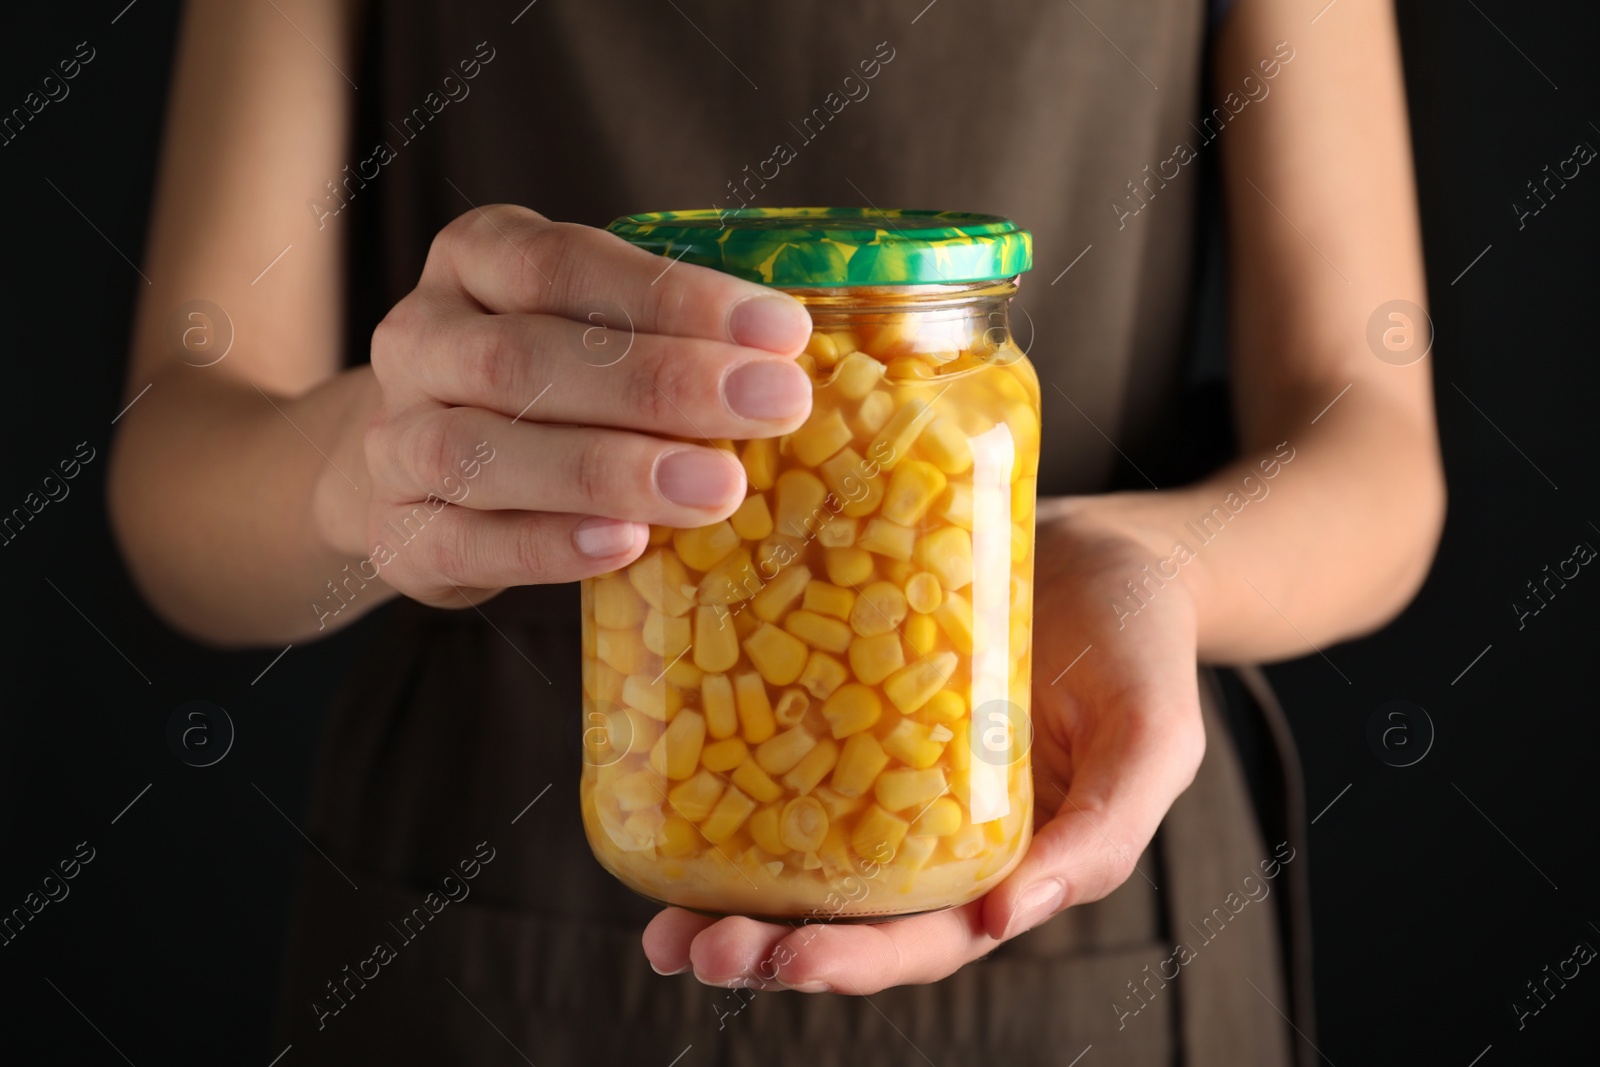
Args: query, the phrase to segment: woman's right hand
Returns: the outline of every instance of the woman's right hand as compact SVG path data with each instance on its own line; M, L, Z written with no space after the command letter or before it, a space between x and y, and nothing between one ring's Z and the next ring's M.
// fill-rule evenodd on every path
M477 602L509 586L570 581L625 566L644 551L650 523L693 528L726 518L747 493L744 470L732 454L690 440L772 436L796 429L810 413L811 383L794 359L809 337L810 317L794 298L720 272L655 256L599 229L553 222L525 208L497 205L466 213L445 227L432 243L419 285L390 311L372 334L371 364L382 395L363 442L371 489L366 495L365 537L384 581L402 594L439 607Z

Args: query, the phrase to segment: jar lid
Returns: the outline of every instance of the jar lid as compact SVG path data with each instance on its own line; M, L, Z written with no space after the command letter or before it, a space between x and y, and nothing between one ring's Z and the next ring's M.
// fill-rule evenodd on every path
M712 268L769 286L801 287L951 284L1010 278L1031 269L1031 234L1008 219L988 214L897 209L812 207L782 208L701 209L637 214L614 219L606 229L647 251Z

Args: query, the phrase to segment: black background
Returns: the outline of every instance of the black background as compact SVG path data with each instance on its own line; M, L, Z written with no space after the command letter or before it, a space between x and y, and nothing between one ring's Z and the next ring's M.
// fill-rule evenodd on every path
M1600 889L1595 860L1597 702L1590 687L1600 576L1590 565L1520 631L1510 602L1583 540L1600 547L1594 418L1600 176L1591 164L1520 230L1511 203L1581 140L1600 147L1593 5L1485 1L1400 5L1434 319L1436 394L1452 497L1444 542L1421 597L1397 622L1373 637L1272 669L1304 756L1312 829L1304 854L1312 872L1320 1050L1332 1062L1470 1064L1553 1062L1594 1046L1600 975L1587 968L1519 1030L1510 1002L1583 939L1600 947ZM270 1024L298 836L320 711L366 626L317 646L295 647L255 682L280 649L218 655L175 636L143 606L117 560L101 499L132 309L145 226L177 12L175 3L142 0L111 24L126 0L10 11L0 47L0 110L9 111L84 39L98 56L0 155L0 203L5 203L0 511L19 504L82 440L98 451L65 500L48 505L0 554L0 576L8 601L0 749L0 911L9 911L83 840L97 857L0 955L0 1057L8 1062L97 1064L142 1063L270 1061ZM201 770L175 760L164 734L173 709L196 697L225 705L239 733L227 760ZM1381 764L1366 740L1369 717L1392 698L1426 707L1437 733L1426 759L1406 769Z

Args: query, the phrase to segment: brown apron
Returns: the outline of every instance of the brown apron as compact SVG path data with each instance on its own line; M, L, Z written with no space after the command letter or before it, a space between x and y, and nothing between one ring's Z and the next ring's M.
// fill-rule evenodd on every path
M1281 1012L1310 1034L1302 936L1304 852L1264 878L1263 867L1302 847L1292 747L1267 690L1225 706L1215 675L1202 674L1208 755L1129 881L1104 901L1073 909L941 982L858 998L717 990L650 971L638 939L654 908L608 876L591 857L579 820L579 613L572 587L515 589L475 612L392 605L328 722L307 828L323 854L307 853L284 985L281 1030L297 1063L593 1064L1068 1064L1093 1045L1083 1064L1285 1065L1309 1053ZM357 159L386 138L395 156L352 200L352 351L362 352L374 321L414 284L433 232L472 203L523 202L554 218L598 224L626 211L735 204L728 186L788 142L796 156L768 186L739 185L755 203L869 203L990 211L1016 218L1036 235L1036 270L1024 283L1016 329L1045 385L1042 495L1104 490L1114 483L1119 455L1160 456L1181 390L1194 295L1200 174L1172 181L1132 219L1113 210L1145 166L1169 158L1198 108L1206 12L1190 0L1075 7L1033 0L992 7L861 2L824 13L815 4L548 2L521 6L407 2L373 7L362 68ZM1269 754L1263 836L1233 733L1252 729ZM425 122L403 120L435 90L454 96Z

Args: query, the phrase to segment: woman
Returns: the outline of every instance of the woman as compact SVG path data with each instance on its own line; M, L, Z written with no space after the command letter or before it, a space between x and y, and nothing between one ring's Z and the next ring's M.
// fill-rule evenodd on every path
M327 730L292 956L285 982L284 1032L301 1062L806 1062L1068 1062L1092 1045L1094 1062L1285 1063L1311 1055L1302 957L1287 963L1272 879L1305 872L1293 823L1291 759L1206 663L1251 663L1301 654L1378 627L1409 601L1428 568L1445 510L1427 364L1375 359L1367 324L1387 301L1425 299L1397 42L1388 3L1356 0L1318 10L1250 0L1208 12L1191 0L1128 5L857 5L842 13L705 4L375 5L195 0L185 20L128 390L150 390L122 420L110 490L118 536L145 595L177 628L220 646L313 640L394 599ZM754 202L927 206L994 211L1033 229L1039 268L1023 287L1046 404L1036 603L1036 793L1045 801L1032 849L1003 885L968 907L887 924L804 930L655 909L625 892L589 858L577 815L577 579L625 565L643 551L647 523L697 526L729 515L745 491L726 464L670 437L783 434L806 417L809 387L792 360L806 338L806 313L791 299L688 264L672 267L591 227L627 211ZM1225 225L1234 457L1177 489L1207 452L1181 406L1204 259L1203 188L1216 173ZM362 565L383 530L471 462L469 486L370 580ZM235 332L227 357L208 367L179 341L196 297L223 308ZM597 340L631 349L621 362L593 357ZM771 175L775 140L796 156Z

